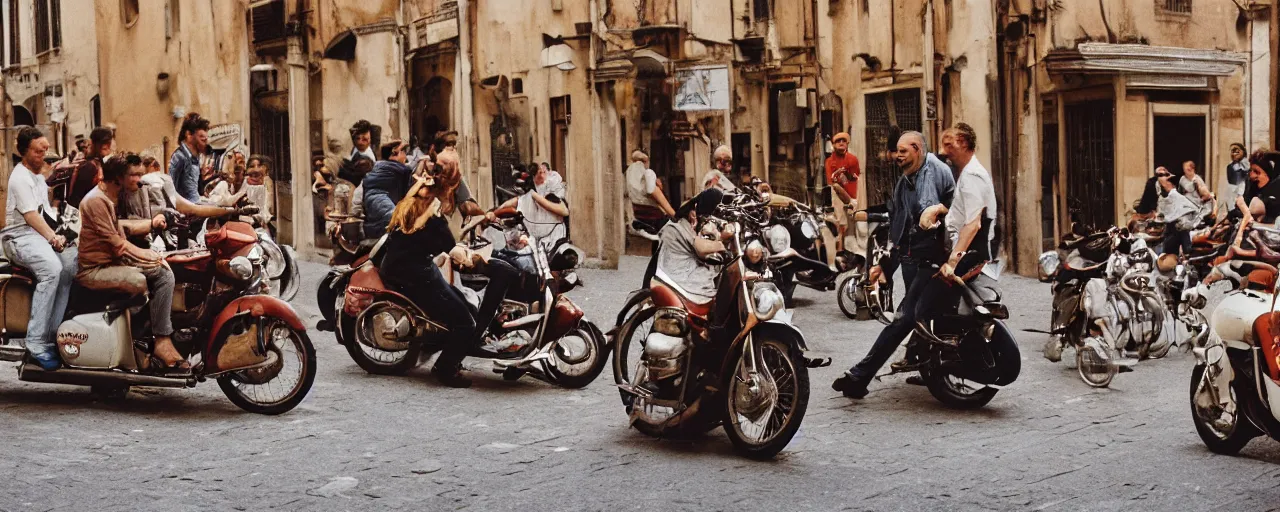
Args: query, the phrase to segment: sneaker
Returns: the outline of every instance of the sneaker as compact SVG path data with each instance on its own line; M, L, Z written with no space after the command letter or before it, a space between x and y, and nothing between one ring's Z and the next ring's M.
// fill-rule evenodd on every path
M918 375L913 375L908 377L905 381L908 385L927 386L922 376Z
M53 353L44 352L36 353L33 352L29 354L35 362L45 371L54 371L60 368L61 364L59 356Z
M841 392L845 397L857 399L864 398L869 392L866 383L860 383L854 380L852 376L846 373L835 380L832 384L832 389Z
M438 368L433 368L432 373L438 381L446 386L454 388L470 388L473 382L468 378L464 376L461 368L455 368L451 370L445 370Z

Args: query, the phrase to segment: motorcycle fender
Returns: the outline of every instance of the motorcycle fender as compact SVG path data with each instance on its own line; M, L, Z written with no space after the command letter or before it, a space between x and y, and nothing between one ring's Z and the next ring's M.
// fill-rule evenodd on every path
M996 362L996 368L998 375L994 384L1002 386L1006 386L1014 382L1020 374L1021 358L1016 341L1006 325L1001 321L995 319L992 339L988 341L993 354L998 354Z
M584 316L584 311L566 296L562 295L556 299L555 307L551 310L544 335L544 339L556 340L564 336L576 327Z
M784 340L789 340L795 343L804 351L808 350L803 334L796 327L785 321L776 321L770 320L756 325L750 332L748 336L743 336L735 343L729 347L725 354L731 355L736 353L740 345L744 344L746 340L757 334L772 334ZM725 357L721 367L720 375L727 375L734 370L734 366L738 362L732 357ZM802 360L799 364L803 364Z
M272 296L262 295L250 295L235 299L223 309L213 321L206 343L205 354L217 354L215 344L224 325L234 317L243 313L258 317L274 317L282 320L291 328L305 333L307 329L296 311L290 304Z
M626 314L635 308L652 296L651 290L647 287L642 289L631 292L617 316L615 326L615 330L621 326L628 318Z

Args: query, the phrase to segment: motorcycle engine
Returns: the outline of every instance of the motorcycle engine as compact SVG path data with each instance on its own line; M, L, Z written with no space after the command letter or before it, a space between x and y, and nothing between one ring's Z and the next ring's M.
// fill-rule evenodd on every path
M398 305L387 302L381 302L371 306L359 317L357 340L376 349L387 351L402 351L408 348L410 338L413 333L411 313Z
M681 374L683 370L682 360L687 348L684 338L655 332L648 335L644 349L644 364L648 370L648 378L651 383L675 377Z

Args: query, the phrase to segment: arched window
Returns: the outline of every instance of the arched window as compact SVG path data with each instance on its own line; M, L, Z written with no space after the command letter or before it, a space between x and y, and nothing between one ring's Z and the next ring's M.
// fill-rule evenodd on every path
M126 27L132 27L137 21L139 17L139 0L121 0L120 5L122 17L122 21Z

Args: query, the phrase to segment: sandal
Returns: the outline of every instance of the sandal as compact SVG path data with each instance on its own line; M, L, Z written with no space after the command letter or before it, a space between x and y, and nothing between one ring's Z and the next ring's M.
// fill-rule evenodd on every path
M192 368L189 362L185 360L181 360L171 365L166 363L162 360L154 355L149 355L150 368L154 374L165 376L190 376L192 373Z
M825 358L811 358L805 357L805 363L808 368L820 368L830 366L832 363L832 358L829 357Z

